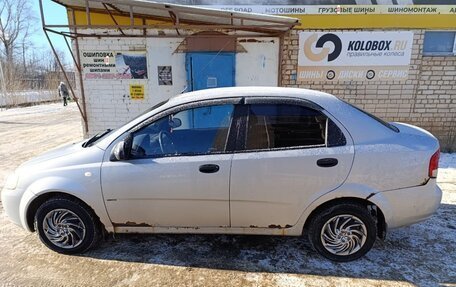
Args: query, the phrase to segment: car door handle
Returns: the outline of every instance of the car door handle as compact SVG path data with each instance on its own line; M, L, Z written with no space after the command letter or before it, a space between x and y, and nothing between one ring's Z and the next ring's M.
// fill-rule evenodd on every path
M335 158L325 158L317 160L317 165L321 167L332 167L337 165L338 164L338 160Z
M204 164L206 165L202 165L199 167L199 171L203 173L215 173L219 171L219 166L214 164Z

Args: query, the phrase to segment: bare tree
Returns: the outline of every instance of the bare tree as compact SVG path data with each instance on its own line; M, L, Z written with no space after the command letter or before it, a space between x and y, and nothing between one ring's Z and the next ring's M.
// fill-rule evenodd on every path
M58 63L57 59L54 54L50 49L45 49L47 50L42 50L41 55L41 62L40 64L42 69L46 72L58 72L62 71ZM70 68L68 62L67 64L67 59L64 52L58 48L57 47L56 52L61 62L65 69L65 70L69 70Z
M19 45L22 44L24 50L25 46L29 39L31 28L36 19L31 14L32 9L30 0L0 0L0 41L6 61L5 73L7 78L6 81L7 85L10 85L13 78L14 70L14 56ZM25 59L25 51L22 51L24 56Z
M38 1L36 0L0 0L0 66L3 70L3 75L0 71L0 105L11 106L21 103L25 100L30 100L26 95L34 95L32 101L39 101L39 96L46 100L50 99L49 95L56 94L56 88L60 80L62 80L62 73L54 55L48 47L38 46L33 42L31 37L38 28L37 19L32 15L33 11L31 1ZM66 60L62 51L58 50L59 58L62 60L65 70L71 70L71 67ZM58 99L57 94L54 98Z

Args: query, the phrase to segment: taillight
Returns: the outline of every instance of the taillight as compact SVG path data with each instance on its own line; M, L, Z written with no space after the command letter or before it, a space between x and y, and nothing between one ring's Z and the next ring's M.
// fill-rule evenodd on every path
M436 151L432 156L429 163L429 172L428 174L430 178L437 178L439 160L440 154L440 149Z

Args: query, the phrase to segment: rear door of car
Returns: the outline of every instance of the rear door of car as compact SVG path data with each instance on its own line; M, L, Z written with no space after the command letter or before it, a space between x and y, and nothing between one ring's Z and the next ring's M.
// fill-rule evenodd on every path
M314 200L323 194L335 189L343 183L347 177L353 162L354 152L352 141L347 131L337 121L320 107L310 102L283 98L247 98L238 118L239 134L237 138L236 149L232 162L230 188L231 227L260 227L273 228L294 226L305 208Z

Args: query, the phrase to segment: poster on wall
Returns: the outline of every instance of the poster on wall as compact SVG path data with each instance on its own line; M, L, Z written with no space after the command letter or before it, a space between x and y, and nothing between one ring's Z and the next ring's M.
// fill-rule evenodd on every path
M302 81L388 81L407 80L409 71L413 40L413 32L405 31L398 32L299 32L299 46L297 80Z
M172 85L172 66L158 66L158 84L161 85Z
M82 53L81 62L83 70L84 79L147 79L148 77L146 51L84 51Z

